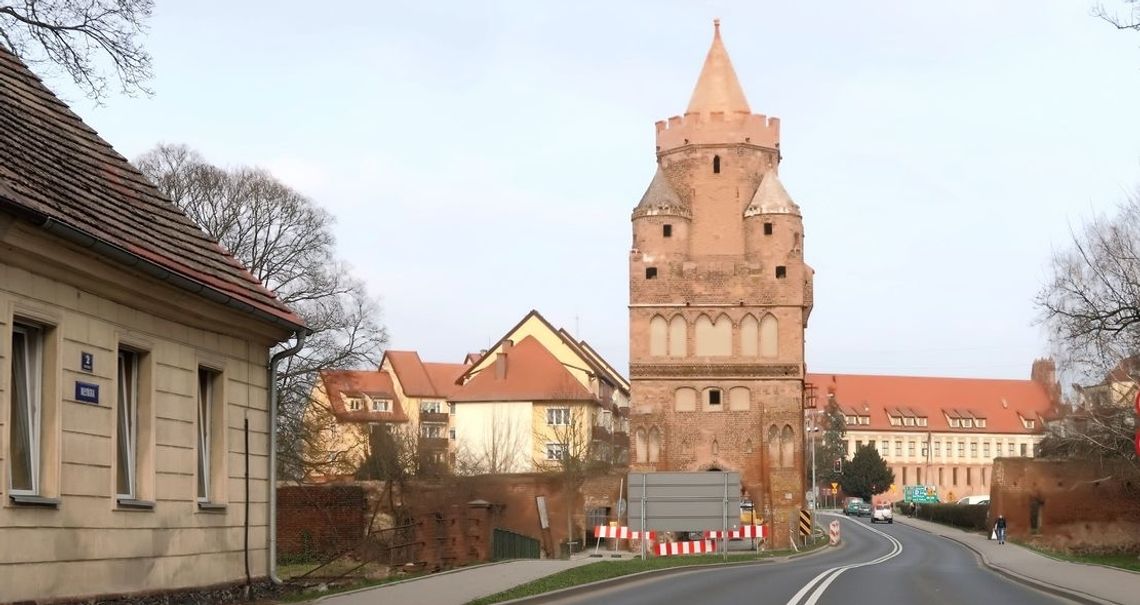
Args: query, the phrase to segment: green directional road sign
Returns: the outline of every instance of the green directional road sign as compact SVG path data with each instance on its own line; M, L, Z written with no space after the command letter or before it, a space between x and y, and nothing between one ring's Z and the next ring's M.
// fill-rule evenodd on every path
M904 501L908 502L912 502L920 504L931 503L938 503L939 500L936 486L930 486L914 485L912 486L904 486Z

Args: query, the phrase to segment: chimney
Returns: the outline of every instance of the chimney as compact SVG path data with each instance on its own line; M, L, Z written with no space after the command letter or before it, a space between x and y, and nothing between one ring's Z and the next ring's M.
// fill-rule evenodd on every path
M502 381L506 378L508 367L508 358L513 346L513 340L507 339L502 344L500 352L497 355L495 365L495 378Z

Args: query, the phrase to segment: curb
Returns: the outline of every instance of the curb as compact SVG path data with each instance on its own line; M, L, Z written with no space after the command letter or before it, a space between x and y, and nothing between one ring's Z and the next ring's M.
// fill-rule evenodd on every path
M830 547L822 546L808 552L760 560L681 566L640 572L597 581L506 601L501 601L498 605L532 605L594 591L603 588L617 586L655 577L712 569L776 564L829 551ZM844 545L841 543L837 549Z
M429 579L460 572L482 568L495 566L516 561L517 559L504 560L457 568L439 572L422 574L415 577L343 591L319 596L307 601L301 602L315 604L323 601L326 599L350 595L366 591Z
M905 526L939 537L950 540L964 547L973 552L986 568L1004 577L1035 589L1087 605L1124 605L1113 601L1104 599L1085 593L1045 582L1019 573L993 563L989 560L983 552L967 542L948 535L939 534L919 526L904 522Z

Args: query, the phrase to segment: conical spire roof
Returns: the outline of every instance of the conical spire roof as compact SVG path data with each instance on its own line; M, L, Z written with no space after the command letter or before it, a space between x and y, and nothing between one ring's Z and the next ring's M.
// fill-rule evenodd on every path
M691 210L679 197L659 166L652 180L641 200L633 212L634 217L650 215L668 215L686 217L691 217Z
M714 38L688 106L686 113L723 112L727 114L734 112L752 113L721 38L719 28L719 18L714 23Z
M765 174L750 203L744 212L744 216L748 217L766 214L789 214L800 216L800 209L792 200L780 181L775 171L771 171Z

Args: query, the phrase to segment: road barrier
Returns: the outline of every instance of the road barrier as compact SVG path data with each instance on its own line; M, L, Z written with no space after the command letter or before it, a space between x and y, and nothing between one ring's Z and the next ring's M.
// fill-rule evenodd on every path
M801 508L799 516L799 531L805 538L811 536L813 527L812 518L812 512Z
M704 554L716 552L716 542L712 540L700 540L696 541L689 541L665 543L656 544L655 553L659 556L684 555L693 554Z
M829 525L829 542L831 546L835 546L839 544L840 540L840 525L839 521L832 521Z
M594 534L596 538L612 538L637 540L642 539L642 532L636 531L631 531L628 527L610 526L600 525L595 527ZM646 538L650 541L655 540L655 531L644 532Z
M757 538L767 538L767 531L765 526L761 525L745 525L737 529L728 531L728 532L717 530L709 530L704 532L704 538L718 539L725 538L734 539Z

